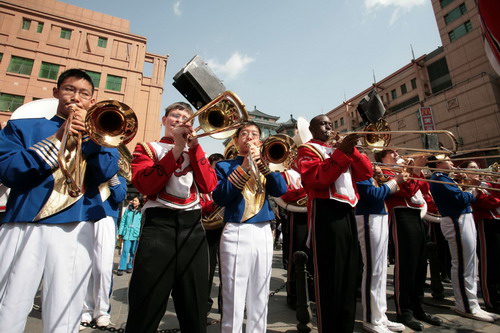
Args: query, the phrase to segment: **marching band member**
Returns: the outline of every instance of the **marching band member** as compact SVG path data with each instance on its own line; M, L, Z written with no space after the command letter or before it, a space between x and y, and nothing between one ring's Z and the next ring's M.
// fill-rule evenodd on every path
M188 103L178 102L167 107L161 123L165 126L165 136L158 142L153 142L137 145L133 155L132 168L132 184L148 199L143 209L144 223L135 259L129 290L129 310L126 328L126 332L156 332L167 307L168 297L172 294L180 327L183 332L206 332L208 285L208 254L205 233L201 224L201 209L199 193L210 193L216 186L216 176L196 138L192 139L188 137L193 131L190 123L184 123L193 112Z
M476 196L476 200L472 204L473 214L478 234L478 238L479 274L483 299L487 310L494 312L500 311L500 267L499 263L500 243L500 191L479 190ZM475 174L467 174L467 177L475 180L482 185L499 188L498 184L489 184L481 181L479 175ZM477 162L471 161L465 164L466 168L478 169Z
M399 184L399 189L386 200L388 211L391 215L390 220L395 249L394 281L395 285L395 302L398 321L415 331L423 331L424 325L418 320L437 326L442 324L443 320L424 311L420 297L423 291L426 274L426 247L427 237L425 224L422 218L426 209L426 203L420 190L424 185L422 181L411 179ZM395 165L399 158L399 154L394 150L386 149L374 154L375 160L384 164ZM417 168L408 171L413 177L423 178L421 171ZM424 166L426 161L423 156L414 161L414 166ZM384 170L384 174L390 178L395 177L397 172L390 170Z
M110 325L110 312L111 310L110 297L112 293L112 286L114 255L116 236L116 226L119 213L120 205L126 197L127 187L127 182L125 178L117 174L110 179L107 183L109 190L109 197L105 198L103 203L106 213L106 217L95 222L94 227L94 232L95 236L94 241L92 270L87 292L83 306L83 310L81 322L86 323L91 323L94 318L97 326L103 327Z
M201 195L202 214L203 218L202 220L206 235L208 245L209 257L209 268L208 291L208 307L207 312L209 312L213 304L213 300L210 296L218 258L219 245L223 224L221 220L210 223L205 223L205 220L218 206L213 202L212 193L207 193ZM216 163L224 159L223 155L219 153L209 155L208 160L212 168L215 168Z
M355 148L358 139L357 135L347 135L335 149L329 143L332 126L330 119L325 115L318 115L311 120L309 128L313 139L298 147L296 166L309 199L308 204L308 216L315 268L315 278L316 300L319 332L352 332L354 328L356 301L356 295L359 267L359 248L354 211L354 207L358 201L355 182L369 179L372 174L372 167L369 159Z
M374 165L374 176L368 180L357 182L357 187L360 198L356 207L356 218L359 240L363 262L363 273L361 290L363 311L363 327L366 331L376 333L388 333L392 331L404 331L405 325L389 321L386 315L387 308L386 293L387 263L387 258L389 231L388 215L385 205L385 200L398 189L398 185L406 180L408 173L400 173L389 180L385 180L381 168Z
M224 207L224 220L225 224L220 241L220 266L222 290L222 309L221 332L241 332L246 305L246 332L257 333L266 333L267 322L268 298L272 266L273 244L271 221L275 219L269 200L268 195L278 197L286 193L286 184L279 172L271 172L260 158L260 128L254 122L246 122L237 131L234 139L239 153L235 159L222 161L215 166L219 182L213 193L214 201L220 206ZM258 166L258 171L253 170Z
M476 230L471 212L471 203L475 202L476 190L469 192L462 191L447 172L434 172L431 179L446 182L451 184L431 183L430 188L436 204L442 217L441 222L441 228L445 237L448 242L452 259L451 276L455 300L454 311L465 317L488 322L492 322L499 316L486 312L479 307L477 296L477 285L475 280L476 254ZM430 156L428 167L449 170L453 170L453 162L446 159L440 161L434 156Z
M287 221L288 231L287 233L289 241L283 243L288 245L288 251L282 251L288 254L287 263L287 303L289 307L295 310L297 301L296 294L295 263L294 265L293 254L297 251L303 251L308 257L306 268L310 275L314 276L314 270L312 252L306 245L308 233L307 226L307 195L302 185L300 175L295 169L289 169L281 172L288 186L287 191L276 203L283 203L284 208L287 212ZM314 283L312 279L307 279L307 285L309 293L309 300L314 302Z
M71 198L68 194L67 184L57 160L64 132L70 136L85 132L85 117L88 109L95 104L94 86L89 75L78 69L68 69L59 76L53 95L58 100L57 113L51 120L44 118L10 120L5 128L0 133L0 180L11 189L7 203L7 208L0 231L0 332L24 332L27 318L32 308L34 298L42 280L42 311L43 333L78 332L83 305L91 270L94 235L94 222L105 217L106 213L97 186L107 181L118 172L118 153L116 149L102 147L83 136L82 149L87 165L87 172L84 178L86 189L82 195ZM73 112L74 117L69 130L65 132L68 116ZM55 196L68 205L53 205Z

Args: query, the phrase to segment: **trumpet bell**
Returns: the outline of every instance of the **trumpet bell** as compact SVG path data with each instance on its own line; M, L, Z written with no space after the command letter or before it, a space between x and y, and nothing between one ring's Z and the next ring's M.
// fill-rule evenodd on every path
M297 146L292 138L287 135L283 134L277 134L267 138L263 143L261 147L261 157L265 162L269 163L271 170L278 170L282 171L290 168L292 164L296 157L297 150Z
M138 120L133 110L127 104L114 100L105 100L97 103L88 110L86 118L86 129L91 139L98 144L110 148L116 148L122 144L126 144L134 138L137 132L138 126Z
M216 139L223 139L232 136L241 125L244 122L248 120L248 113L244 105L238 97L237 95L230 91L225 91L192 115L184 122L188 122L198 116L199 118L200 125L195 131L203 129L204 133L194 136L198 138L205 136L210 136Z
M239 121L239 116L237 118L238 110L236 105L227 100L223 100L218 103L205 111L205 112L200 114L199 118L200 126L205 133L214 133L209 135L216 139L223 139L232 136L236 131L236 129L233 129L222 132L214 132L220 129L226 128L230 126Z

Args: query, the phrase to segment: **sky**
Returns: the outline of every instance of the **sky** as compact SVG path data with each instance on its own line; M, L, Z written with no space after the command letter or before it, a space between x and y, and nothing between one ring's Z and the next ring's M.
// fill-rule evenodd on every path
M201 56L229 90L237 94L250 112L256 108L265 113L280 117L279 122L288 121L291 115L308 119L329 111L370 86L373 82L384 78L410 62L413 57L412 50L416 58L429 53L442 45L430 0L248 0L62 0L67 3L129 20L131 33L147 37L147 52L169 56L165 78L162 109L175 101L187 101L172 85L174 75L195 55ZM206 138L200 140L207 154L223 151L222 140Z

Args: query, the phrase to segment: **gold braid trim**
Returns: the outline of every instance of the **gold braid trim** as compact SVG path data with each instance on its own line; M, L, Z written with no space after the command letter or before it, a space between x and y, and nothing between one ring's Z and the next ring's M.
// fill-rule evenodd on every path
M310 149L311 150L323 161L324 159L323 155L316 149L313 145L305 143L300 145L299 148L301 147L305 147Z

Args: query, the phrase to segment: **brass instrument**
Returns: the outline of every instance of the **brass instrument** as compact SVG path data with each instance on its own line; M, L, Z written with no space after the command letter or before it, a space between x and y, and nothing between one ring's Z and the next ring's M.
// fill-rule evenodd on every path
M451 169L433 168L426 166L418 166L412 165L408 168L425 169L432 171L438 171L448 173L453 172L470 173L468 174L488 175L494 177L500 176L500 173L494 172L479 171L475 169L463 169L457 168ZM467 181L462 184L460 183L454 183L441 181L422 178L414 177L410 177L412 176L406 178L410 179L434 183L456 185L462 187L472 187L480 189L492 190L496 191L500 191L500 188L491 188L476 184L472 181ZM384 169L389 170L393 170L400 173L402 167L406 167L407 166L396 164L390 164L378 162L372 162L372 164L377 165Z
M268 137L263 143L261 147L261 157L264 162L269 164L271 170L277 170L282 171L290 168L295 159L297 155L297 146L293 139L289 136L284 134L277 134Z
M223 153L224 159L233 159L237 157L238 153L238 148L235 143L233 138L233 140L230 140L227 145L226 145Z
M189 122L196 117L199 116L200 126L193 131L196 132L203 129L204 133L191 135L190 138L200 138L206 136L210 136L217 139L223 139L229 137L235 133L237 128L241 127L244 121L248 121L248 113L244 105L238 97L237 95L230 91L226 91L221 94L189 117L184 123Z
M213 230L218 229L222 227L224 223L223 219L224 213L224 207L219 206L215 205L216 206L212 213L207 216L202 218L202 224L205 230Z
M458 141L452 132L445 130L398 130L394 131L390 129L388 124L385 120L381 119L377 123L373 123L366 126L363 131L358 131L343 133L334 132L331 136L332 138L336 136L345 136L353 134L363 135L364 143L358 147L373 149L386 149L397 150L399 149L409 151L418 151L435 154L448 154L457 152ZM389 146L392 134L440 134L448 136L452 145L451 149L435 149L413 148Z
M261 176L257 166L257 162L254 160L252 155L250 151L249 151L247 155L247 157L249 164L249 171L248 171L255 184L255 190L257 194L264 193L264 189L262 179L261 181Z
M127 105L121 102L113 100L104 100L93 105L87 112L85 122L86 130L90 138L99 145L111 148L116 148L131 141L137 132L138 124L137 118L133 110ZM66 179L68 187L68 192L71 197L77 197L84 193L83 182L83 177L86 165L83 158L81 149L82 141L82 136L80 132L76 137L69 134L69 130L73 121L74 112L71 112L68 117L65 128L58 157L59 166Z

